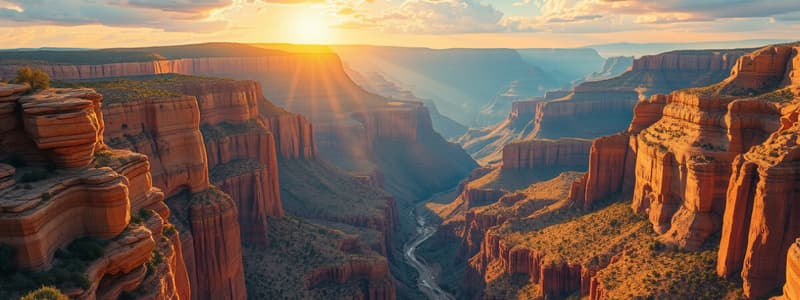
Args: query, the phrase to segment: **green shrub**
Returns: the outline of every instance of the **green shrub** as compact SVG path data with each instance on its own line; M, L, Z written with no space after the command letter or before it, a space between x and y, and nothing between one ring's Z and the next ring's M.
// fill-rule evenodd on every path
M15 80L16 83L26 83L30 85L32 90L40 90L49 88L50 84L50 80L49 75L44 72L40 70L29 67L23 67L17 70L17 76Z
M54 287L50 286L43 286L36 290L32 291L25 295L21 297L21 300L67 300L68 298L59 290Z
M177 230L174 225L170 224L168 224L164 226L162 233L162 235L167 236L172 236L177 233Z
M146 276L148 276L154 273L158 266L162 264L164 262L164 258L160 251L157 249L152 252L152 254L151 259L147 262L146 263L147 272L146 270Z
M104 255L105 246L105 242L91 237L85 237L74 241L66 248L72 256L81 260L87 261L91 261L99 258Z
M98 168L110 166L112 162L112 153L109 151L99 151L101 152L96 152L94 156L95 157L94 162L94 166Z

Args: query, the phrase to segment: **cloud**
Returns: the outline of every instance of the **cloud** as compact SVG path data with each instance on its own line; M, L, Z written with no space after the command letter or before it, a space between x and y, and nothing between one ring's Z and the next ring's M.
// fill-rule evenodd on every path
M324 0L260 0L263 2L267 3L288 4L294 4L313 3L322 3L327 2Z
M482 33L533 30L533 28L524 27L516 20L504 17L504 13L489 4L485 4L476 0L407 0L400 4L386 8L377 13L364 12L356 14L348 11L352 16L342 21L337 27L350 29L359 28L371 28L390 33L423 34L441 34Z
M170 0L166 1L162 0L127 0L128 5L135 7L157 9L165 11L173 11L178 12L202 14L210 10L224 8L233 5L233 0Z
M228 22L221 20L212 20L208 19L210 13L215 10L229 7L235 3L231 0L176 0L166 1L144 0L101 0L97 1L77 0L53 1L38 1L4 0L0 6L0 20L34 24L75 26L79 25L96 24L119 27L142 27L163 29L169 31L186 31L205 32L219 30L226 28Z
M581 16L593 14L606 15L631 16L639 19L641 23L667 23L686 22L709 21L717 19L740 18L752 18L769 17L790 12L800 11L800 1L792 0L767 0L757 1L735 0L706 0L702 1L690 0L664 0L660 1L644 0L539 0L537 3L543 16L550 18L557 18L567 20L580 20Z

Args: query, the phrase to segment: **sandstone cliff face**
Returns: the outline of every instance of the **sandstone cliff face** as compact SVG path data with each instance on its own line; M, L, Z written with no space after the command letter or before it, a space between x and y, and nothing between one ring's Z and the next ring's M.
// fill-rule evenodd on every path
M194 274L190 274L193 284L193 293L197 299L246 299L246 290L244 284L244 277L239 226L229 226L237 223L237 210L235 202L228 196L218 190L210 189L209 191L193 196L189 205L190 226L193 233L195 262L194 267Z
M786 282L784 286L782 298L787 300L791 300L800 298L800 246L796 240L789 249L787 254L786 271Z
M340 154L331 158L339 166L362 173L371 173L378 169L383 176L385 189L400 200L407 201L423 198L430 195L432 191L439 191L455 184L468 174L476 165L466 153L456 145L449 143L433 130L430 116L426 107L416 102L397 102L390 102L387 107L355 112L351 116L356 122L323 130L329 134L326 138L318 139L321 148L323 144L331 151L325 155ZM355 141L356 145L341 145L347 141ZM366 144L365 148L353 147ZM409 165L416 166L409 169ZM346 126L347 130L341 127Z
M795 46L769 46L742 57L734 66L728 78L718 84L709 87L675 92L667 96L656 96L637 105L633 121L627 133L599 139L594 142L587 177L575 184L574 196L583 199L586 207L598 199L617 191L626 192L633 191L633 210L648 216L662 240L684 248L697 249L713 232L722 231L717 271L720 276L733 276L741 270L746 297L761 297L780 285L784 277L786 264L783 260L793 239L799 235L791 201L786 200L795 193L788 182L796 182L794 159L796 116L795 94L790 77L797 67L792 58L798 53ZM761 96L736 96L743 94L761 93Z
M64 249L76 240L91 237L98 240L102 251L87 262L85 269L80 270L87 280L87 284L66 291L68 295L79 299L116 298L122 293L151 287L149 296L153 298L189 298L189 291L180 287L186 284L185 266L182 261L170 260L151 264L159 271L146 276L146 265L156 253L169 256L180 249L180 245L169 239L162 239L162 229L170 225L165 219L170 213L163 202L164 194L152 185L149 162L146 156L126 151L110 150L103 142L104 124L100 108L102 96L89 89L58 89L42 91L28 96L20 97L19 93L25 91L27 87L0 84L4 107L9 108L3 111L0 157L12 159L19 167L0 164L0 244L10 246L15 252L11 260L18 268L49 272L59 272L53 268L63 268L63 256L54 255L57 249ZM131 215L150 210L150 215L144 223L131 223ZM52 170L37 169L36 165L50 165ZM58 281L59 285L71 283ZM25 292L17 289L11 293Z
M262 119L259 102L264 101L259 84L251 81L209 80L183 80L170 87L185 96L173 99L127 101L111 106L118 109L108 115L119 129L109 139L119 141L121 146L133 144L142 149L157 149L150 154L169 164L162 166L162 182L172 183L171 196L182 198L179 193L187 188L196 196L209 193L208 177L228 194L219 192L218 199L200 206L196 203L182 204L180 200L170 200L170 205L182 215L182 221L191 232L184 241L187 249L184 259L187 263L193 293L199 297L236 299L245 297L241 253L238 236L250 243L263 245L267 243L267 216L282 216L277 170L277 152L274 138ZM191 120L163 118L165 123L145 123L127 110L142 105L160 113L176 113L180 108L188 112ZM287 155L306 155L314 153L296 146L306 141L299 138L291 139L291 134L299 132L286 125ZM199 158L170 156L169 146L177 144L189 154L196 154ZM201 184L192 184L192 178L202 178ZM148 117L155 115L145 110L142 114ZM229 222L230 218L238 219L238 222ZM128 133L132 128L141 131ZM238 248L231 248L234 243Z
M510 169L558 168L562 168L575 167L580 168L586 165L591 144L590 140L578 139L559 139L557 140L533 140L513 143L506 145L503 149L503 168Z
M199 129L200 113L196 99L192 97L183 97L134 101L117 101L103 107L106 126L104 137L112 147L130 149L144 154L150 157L154 184L162 189L170 197L185 188L195 193L209 188L208 165L205 148L197 146L203 144L203 139Z
M93 65L47 64L37 64L29 65L33 68L42 70L50 75L51 79L68 80L74 80L115 77L153 75L174 73L192 75L206 75L269 72L285 72L294 69L302 58L302 55L280 55L276 54L268 56L242 57L210 57L175 59L135 62L114 63ZM7 64L0 66L0 78L12 78L16 76L16 72L22 65ZM331 59L330 55L321 55L316 60L323 61Z
M181 93L196 96L200 109L201 121L212 180L236 201L239 212L238 216L243 238L248 242L265 245L267 241L267 216L283 216L278 183L277 158L275 140L262 119L259 110L259 101L264 101L259 83L251 81L238 81L216 80L210 83L204 82L187 82L181 85ZM294 134L300 131L289 131Z
M796 198L797 191L794 186L797 181L800 167L797 162L797 124L795 108L790 107L788 117L781 120L785 124L763 143L753 147L746 153L737 157L732 164L732 173L727 191L727 196L719 255L718 274L729 277L741 269L745 294L756 297L767 294L784 280L785 270L789 262L783 262L794 238L800 236L800 225L797 221L798 208L792 199Z
M353 299L380 299L391 300L396 298L394 283L390 276L386 259L381 259L377 262L370 259L364 259L354 258L336 265L321 267L305 274L305 283L307 288L313 288L318 286L327 282L335 282L340 284L359 279L366 280L366 286L362 288L360 295L352 295Z
M292 159L310 159L316 157L317 153L317 148L314 139L314 131L311 123L303 115L287 114L266 117L266 124L268 128L273 134L277 144L278 154L281 158Z
M735 63L737 58L744 54L744 50L722 50L718 51L675 51L636 59L630 69L621 75L608 79L584 82L575 87L571 92L547 94L543 100L523 101L514 104L512 112L504 122L477 131L472 130L457 140L480 163L492 163L499 159L499 150L504 145L515 141L535 138L554 139L565 137L594 138L615 133L625 129L634 115L631 110L642 99L658 93L667 93L683 88L709 85L725 78Z
M704 51L675 51L662 54L644 56L633 61L633 70L656 70L679 71L717 71L728 72L735 63L741 53L737 54L726 53L722 51L714 51L710 52Z

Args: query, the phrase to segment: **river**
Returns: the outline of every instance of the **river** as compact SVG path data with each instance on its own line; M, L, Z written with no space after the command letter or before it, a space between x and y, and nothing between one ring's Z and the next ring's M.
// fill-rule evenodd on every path
M404 255L406 260L412 267L416 269L419 275L417 284L419 289L430 299L435 300L456 300L453 296L441 289L437 283L436 274L424 261L419 260L416 256L416 251L419 245L420 245L436 233L436 225L428 224L425 216L416 216L417 227L415 236L408 242L404 245Z

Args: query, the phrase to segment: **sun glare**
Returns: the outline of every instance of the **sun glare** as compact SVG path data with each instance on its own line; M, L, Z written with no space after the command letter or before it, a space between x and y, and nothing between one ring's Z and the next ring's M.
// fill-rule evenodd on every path
M306 44L322 44L330 42L330 36L331 32L320 16L309 16L297 16L294 23L293 34L293 39L295 43Z

